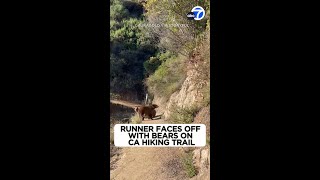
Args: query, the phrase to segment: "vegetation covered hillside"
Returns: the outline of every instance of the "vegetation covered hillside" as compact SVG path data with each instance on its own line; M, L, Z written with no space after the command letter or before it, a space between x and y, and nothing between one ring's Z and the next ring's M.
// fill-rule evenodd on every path
M153 97L152 103L158 104L157 114L164 114L164 118L157 123L198 123L205 124L207 128L207 146L200 148L172 148L162 153L173 157L167 158L159 157L157 164L159 168L153 168L155 163L153 157L157 157L159 150L150 149L146 150L125 149L126 157L122 159L123 168L134 171L136 177L158 177L164 179L178 179L177 174L194 179L209 179L210 171L210 102L210 0L204 0L192 1L188 0L111 0L110 9L110 27L111 39L110 76L111 98L116 99L142 102L146 93ZM194 6L201 6L206 10L206 16L202 20L196 21L187 19L186 15ZM113 172L114 177L128 177L121 168ZM143 168L143 174L138 172L136 167L149 163L148 168ZM144 154L150 155L145 159L139 155ZM132 123L142 123L132 119ZM154 123L157 121L150 121L146 123ZM130 166L126 165L130 161Z
M144 21L143 8L141 4L132 1L112 0L110 2L110 53L111 51L110 60L110 89L113 97L114 95L123 96L135 96L132 98L137 99L143 97L144 92L143 79L146 78L143 63L156 53L157 48L152 42L148 32L144 32L137 26Z
M111 49L110 66L110 79L111 97L119 97L126 100L128 96L136 100L143 100L144 94L147 92L155 96L161 96L168 100L171 94L179 90L187 76L187 65L188 61L195 50L204 41L209 23L210 6L209 1L201 0L195 2L187 0L157 0L139 1L111 0L110 7L110 45ZM186 14L196 5L203 6L206 10L206 17L199 21L191 21L186 18Z

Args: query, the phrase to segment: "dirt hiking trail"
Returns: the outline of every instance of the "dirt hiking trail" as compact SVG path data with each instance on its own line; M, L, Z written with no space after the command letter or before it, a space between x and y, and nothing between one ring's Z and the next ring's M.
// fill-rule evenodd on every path
M113 180L164 180L166 179L170 180L187 179L184 172L183 168L180 162L179 152L179 148L153 147L132 147L130 148L122 148L121 153L120 159L115 163L115 169L110 171L110 179ZM145 124L168 124L162 119L158 120L146 120L141 123ZM125 101L114 101L110 103L119 104L130 107L134 107L139 104L130 103Z
M120 100L110 100L110 103L121 105L126 106L130 108L133 108L137 106L141 106L142 105L138 104L126 101Z

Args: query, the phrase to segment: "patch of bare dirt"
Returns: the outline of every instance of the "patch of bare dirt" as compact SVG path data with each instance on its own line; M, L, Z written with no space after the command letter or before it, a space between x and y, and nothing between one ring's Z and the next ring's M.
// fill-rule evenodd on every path
M162 173L166 174L168 180L169 179L186 179L186 173L185 173L183 165L180 158L177 155L176 157L172 157L172 159L170 159L164 162L163 165L162 169Z
M133 147L131 148L122 148L121 152L120 159L115 162L110 172L110 179L113 180L165 180L163 179L174 180L187 179L183 167L179 158L180 152L178 148L152 147ZM166 124L162 119L160 120L151 120L143 121L143 124Z
M167 179L171 180L186 179L182 165L178 158L177 148L156 148L152 147L148 148L142 147L144 148L124 148L122 157L117 163L117 168L111 171L110 176L112 180L139 180L143 179L152 180L160 180Z

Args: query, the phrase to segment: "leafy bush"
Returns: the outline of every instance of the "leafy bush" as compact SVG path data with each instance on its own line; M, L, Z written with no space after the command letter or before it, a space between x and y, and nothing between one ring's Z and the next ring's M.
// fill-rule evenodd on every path
M110 86L111 92L117 93L122 95L126 92L138 92L139 97L144 93L143 80L145 76L143 64L150 57L155 54L156 49L156 44L152 43L150 35L145 31L141 30L139 24L143 23L143 7L138 3L129 1L117 0L112 0L110 4Z
M149 58L150 59L144 62L144 67L146 71L147 75L150 75L154 73L158 67L168 59L172 57L174 55L168 51L166 52L158 52L155 57L153 56Z
M158 58L154 57L150 57L149 60L145 61L143 65L144 65L145 71L146 69L147 74L152 74L157 69L160 64L161 66L161 62Z
M168 59L160 65L157 69L154 74L153 74L147 78L146 83L148 87L148 91L152 93L152 94L156 94L164 98L165 99L169 99L170 96L176 91L180 88L186 77L184 62L184 59L180 57L172 56L172 57Z
M120 1L121 0L112 0L110 3L110 19L113 19L117 21L121 21L123 18L127 16L129 12L128 12Z

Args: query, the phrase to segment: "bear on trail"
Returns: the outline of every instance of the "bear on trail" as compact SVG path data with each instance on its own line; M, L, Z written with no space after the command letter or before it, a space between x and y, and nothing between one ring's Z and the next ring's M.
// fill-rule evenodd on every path
M149 118L149 119L153 119L155 117L156 113L155 108L158 108L159 106L155 104L153 104L149 106L139 106L135 107L135 111L139 114L140 118L142 118L143 121L144 119L145 116Z

